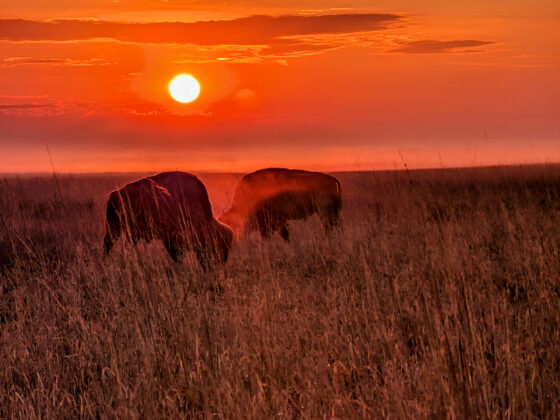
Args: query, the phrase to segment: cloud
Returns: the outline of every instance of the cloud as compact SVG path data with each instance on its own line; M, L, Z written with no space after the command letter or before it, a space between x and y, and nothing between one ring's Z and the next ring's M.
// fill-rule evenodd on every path
M15 41L69 41L99 39L110 39L123 42L148 43L180 43L200 45L267 45L275 40L285 37L322 34L338 34L373 31L385 29L402 18L397 14L388 14L369 13L365 14L301 15L266 16L261 15L229 20L192 22L122 23L118 22L72 19L68 20L38 21L19 19L0 19L0 40Z
M44 58L22 57L8 57L0 60L0 66L4 67L5 66L13 66L23 64L50 64L57 63L55 64L61 63L65 60L61 59L55 58Z
M64 65L81 67L84 66L97 66L110 65L111 63L99 58L82 59L62 58L47 58L43 57L39 58L29 57L6 57L0 60L0 68L20 66L21 65Z
M0 104L0 110L19 110L30 109L43 108L50 107L53 105L51 104Z
M264 56L271 56L277 58L299 56L305 54L312 54L337 48L341 45L333 40L328 42L313 40L287 39L280 42L274 43L267 47L262 49L259 53Z
M0 116L18 116L26 115L41 116L50 114L53 109L55 105L50 103L39 104L35 103L17 103L9 104L3 103L5 104L0 104Z
M473 48L491 44L495 42L469 39L467 40L455 40L449 41L427 40L410 41L405 45L395 49L390 50L389 52L415 54L451 53L454 52L469 52L482 51L479 49L471 49Z
M29 95L27 99L39 99L39 101L27 102L16 102L10 103L9 95L4 95L8 101L0 104L0 116L15 116L42 117L52 117L62 115L87 115L93 112L98 112L99 106L88 103L66 102L57 101L47 102L41 102L41 99L46 99L46 97L33 97ZM19 97L13 96L14 101L21 100L27 98L24 96Z

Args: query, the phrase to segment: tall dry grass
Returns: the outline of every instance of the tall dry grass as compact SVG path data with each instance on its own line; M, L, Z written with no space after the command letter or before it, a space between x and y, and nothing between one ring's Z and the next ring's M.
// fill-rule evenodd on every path
M136 176L61 176L59 196L53 177L9 176L0 182L0 418L102 417L335 418L559 418L560 406L560 167L535 167L337 174L344 192L343 230L326 237L316 219L291 224L292 243L283 243L278 236L264 242L255 235L235 246L224 269L205 274L190 254L183 264L173 264L160 243L136 248L119 244L108 258L101 257L106 194ZM203 175L217 213L226 207L236 182L234 175Z

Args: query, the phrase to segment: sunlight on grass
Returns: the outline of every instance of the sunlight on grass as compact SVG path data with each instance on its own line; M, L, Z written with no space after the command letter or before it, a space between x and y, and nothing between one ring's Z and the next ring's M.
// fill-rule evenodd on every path
M224 268L204 274L190 253L182 264L172 263L160 242L135 248L120 242L108 258L102 256L106 194L138 176L60 177L62 205L52 178L10 177L0 182L0 283L0 417L120 417L323 418L420 417L501 418L553 417L558 413L560 365L560 167L543 167L337 174L343 189L343 228L326 237L317 218L291 224L292 240L286 244L277 235L267 242L255 234L235 245ZM216 213L227 206L238 177L232 175L203 175Z

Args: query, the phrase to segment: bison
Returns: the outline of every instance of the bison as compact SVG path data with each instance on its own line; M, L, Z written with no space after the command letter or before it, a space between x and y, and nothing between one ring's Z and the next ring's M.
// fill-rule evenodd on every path
M269 168L254 172L243 177L239 182L235 191L232 205L218 219L232 228L238 239L250 231L259 231L264 238L270 238L275 231L279 231L282 238L289 241L289 232L287 226L289 220L305 219L314 214L318 214L326 231L338 224L340 211L342 206L340 184L336 178L322 173L280 168Z
M104 240L105 255L109 254L116 239L123 235L135 245L141 240L149 241L158 239L162 240L171 258L177 262L187 249L195 252L202 266L206 269L211 259L225 263L228 256L233 236L231 229L217 221L213 216L211 206L205 186L196 176L182 172L167 172L141 179L111 193L107 202L106 221L106 232Z

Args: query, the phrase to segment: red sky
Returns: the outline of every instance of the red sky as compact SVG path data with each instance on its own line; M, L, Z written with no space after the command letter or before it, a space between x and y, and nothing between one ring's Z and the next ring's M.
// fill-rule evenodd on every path
M326 170L378 169L412 167L560 162L560 3L556 0L393 1L337 0L229 0L155 0L0 0L0 172L50 171L47 144L58 172L189 170L246 171L268 166L304 167ZM201 98L190 104L175 103L166 90L169 82L177 73L192 73L202 84Z

